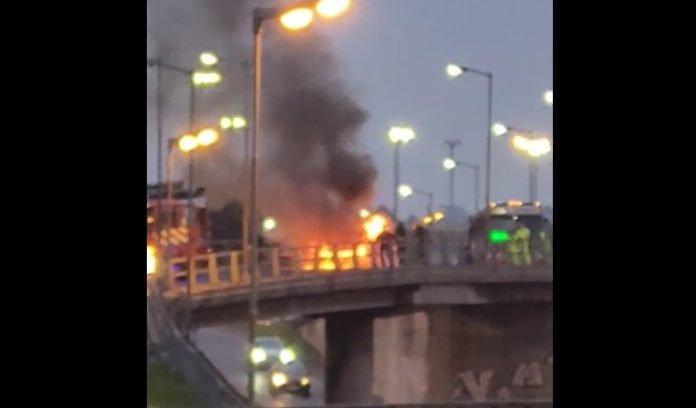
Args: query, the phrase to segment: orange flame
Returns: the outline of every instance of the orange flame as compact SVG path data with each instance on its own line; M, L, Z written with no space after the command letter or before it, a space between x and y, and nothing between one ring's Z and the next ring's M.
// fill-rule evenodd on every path
M370 243L364 243L351 247L344 247L334 248L329 245L325 244L303 251L303 259L301 263L302 270L309 271L317 270L326 271L358 269L367 269L372 267L372 247L371 242L375 242L379 235L388 228L389 222L386 216L379 214L369 214L364 220L362 225L365 236Z
M372 262L370 255L370 245L364 243L358 245L353 248L340 248L334 251L331 247L325 244L316 249L307 251L306 254L310 259L305 258L302 264L302 269L307 271L314 270L333 271L337 269L343 270L371 268ZM314 256L316 252L316 259Z
M378 214L373 214L363 223L363 228L367 237L370 242L374 242L381 233L387 228L388 222L385 216Z

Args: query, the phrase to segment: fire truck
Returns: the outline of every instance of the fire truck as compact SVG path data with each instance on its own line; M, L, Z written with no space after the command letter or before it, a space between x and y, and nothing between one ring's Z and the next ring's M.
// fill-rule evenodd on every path
M193 220L191 228L187 225L188 219L188 209L189 191L184 187L183 182L174 182L172 186L171 195L167 193L167 187L160 185L147 185L147 241L148 247L158 247L172 258L188 256L190 238L193 243L195 253L201 254L207 252L209 247L208 230L208 213L204 187L193 191Z
M524 202L517 200L510 200L498 202L491 202L486 209L469 218L468 242L469 254L475 260L481 260L491 255L491 250L498 252L504 249L505 244L516 227L516 223L520 222L530 230L533 247L541 232L549 234L551 227L542 207L539 202Z

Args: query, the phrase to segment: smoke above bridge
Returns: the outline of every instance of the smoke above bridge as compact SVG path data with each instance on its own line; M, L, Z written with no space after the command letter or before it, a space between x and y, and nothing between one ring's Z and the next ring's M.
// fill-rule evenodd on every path
M278 219L280 236L292 243L333 242L356 239L361 227L357 219L358 210L371 202L377 173L375 165L369 156L359 149L358 135L368 115L351 94L340 74L340 69L327 38L312 30L290 34L281 32L274 24L267 24L264 35L264 53L261 162L261 213ZM150 0L148 12L154 51L164 58L187 57L187 61L177 63L192 66L198 52L211 49L226 58L227 50L248 61L251 54L251 1L201 0L195 2L180 0ZM248 174L242 166L242 135L226 134L220 144L197 156L195 171L196 183L207 188L210 203L218 208L231 199L241 200L247 184ZM222 65L226 86L214 91L202 90L197 96L197 126L201 127L215 124L218 117L233 107L239 112L247 112L244 95L249 96L249 78L238 68L228 72L228 66ZM185 99L186 82L173 78L164 85L171 90L165 110L174 103L173 97ZM165 116L165 120L178 120L183 129L186 124L180 112L179 117Z

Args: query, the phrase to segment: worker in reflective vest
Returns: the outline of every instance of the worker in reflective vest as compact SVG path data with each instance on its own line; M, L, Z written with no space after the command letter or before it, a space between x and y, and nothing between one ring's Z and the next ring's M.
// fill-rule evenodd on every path
M516 229L512 236L508 246L512 262L516 266L531 265L531 256L530 245L531 231L522 223L517 220Z

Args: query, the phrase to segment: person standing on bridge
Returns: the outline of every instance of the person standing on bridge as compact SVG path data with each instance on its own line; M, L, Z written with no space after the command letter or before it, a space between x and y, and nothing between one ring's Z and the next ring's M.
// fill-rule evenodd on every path
M531 231L520 221L516 219L516 227L509 244L509 251L513 265L518 266L526 265L527 266L531 265L531 250L530 245Z
M395 234L387 230L385 230L377 237L376 241L379 247L381 266L384 268L390 268L394 266L394 250L393 248L395 244L396 238Z
M403 223L399 222L396 229L396 239L398 258L398 265L402 265L406 264L406 246L407 232L405 227Z

